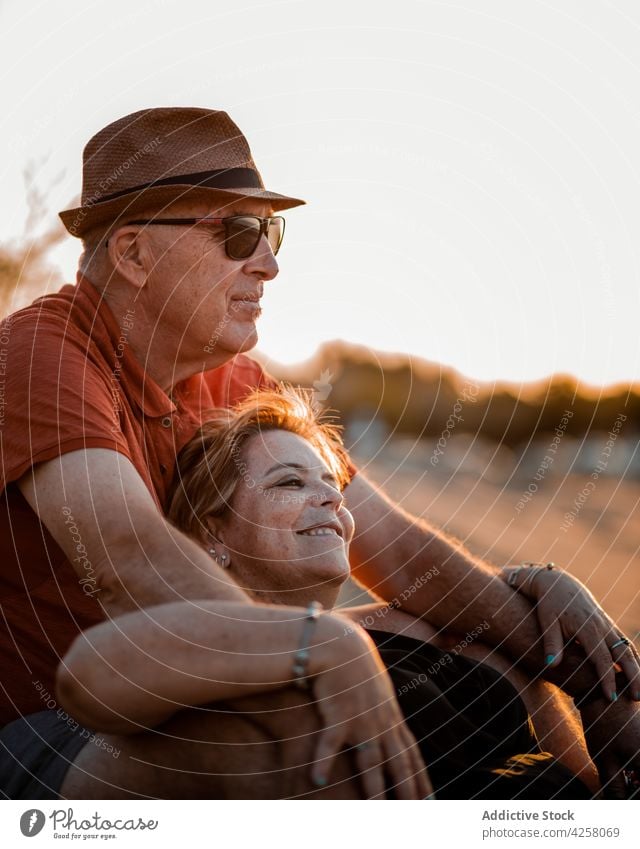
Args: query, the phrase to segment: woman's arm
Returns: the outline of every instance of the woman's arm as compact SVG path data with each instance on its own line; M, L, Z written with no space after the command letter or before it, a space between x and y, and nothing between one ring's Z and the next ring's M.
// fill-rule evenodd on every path
M184 708L287 688L294 683L294 658L300 646L306 611L300 608L202 600L164 604L125 614L80 633L57 669L57 691L60 704L76 719L91 729L123 734L140 732L157 725ZM314 704L321 720L313 768L314 779L326 781L332 762L345 745L354 747L354 758L369 794L384 793L384 771L406 798L424 798L431 790L415 740L405 724L390 679L372 641L360 627L337 615L326 613L319 617L310 635L306 675L312 679Z
M87 726L119 733L138 732L141 726L156 726L182 708L270 691L293 685L293 658L300 641L305 613L304 609L249 605L202 600L163 604L122 615L93 627L78 635L59 667L57 679L59 697L64 707ZM341 632L334 617L325 614L318 619L314 635L314 649L310 657L309 673L318 674L331 663L338 665L337 637Z

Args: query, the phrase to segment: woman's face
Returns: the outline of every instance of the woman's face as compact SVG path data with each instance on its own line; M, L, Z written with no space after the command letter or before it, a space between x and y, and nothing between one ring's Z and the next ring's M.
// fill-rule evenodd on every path
M237 459L241 476L226 517L210 520L212 531L226 550L234 578L248 593L263 602L303 606L312 600L318 600L327 608L332 607L341 586L349 574L348 548L354 529L353 518L346 508L336 479L316 449L302 437L283 430L270 430L249 437Z

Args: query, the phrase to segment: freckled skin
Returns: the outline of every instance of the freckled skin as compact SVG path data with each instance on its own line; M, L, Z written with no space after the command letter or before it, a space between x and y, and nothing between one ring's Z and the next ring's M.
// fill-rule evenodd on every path
M346 508L338 485L330 470L316 450L300 436L281 430L273 430L252 436L245 445L239 459L242 464L243 478L238 485L229 511L223 519L210 520L211 529L229 557L231 571L236 581L259 601L300 606L317 599L326 609L333 606L341 586L349 575L348 547L354 531L353 518ZM338 523L341 535L313 536L298 534L299 530L333 522ZM300 468L287 467L283 464L297 464Z

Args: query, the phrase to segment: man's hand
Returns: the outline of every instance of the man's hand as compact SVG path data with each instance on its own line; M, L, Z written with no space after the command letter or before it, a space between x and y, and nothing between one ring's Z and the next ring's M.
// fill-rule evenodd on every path
M628 646L619 642L625 638L622 631L600 606L589 590L576 578L561 570L540 568L524 568L517 566L508 566L502 570L505 580L512 576L514 588L534 603L537 617L542 632L547 665L552 668L560 665L563 658L564 646L574 639L578 640L586 656L595 667L605 697L610 701L616 689L614 663L619 665L630 683L628 690L630 697L640 700L640 659L637 651L629 639Z
M640 706L628 699L619 699L612 703L602 698L583 706L580 711L588 750L598 770L604 797L612 799L628 799L624 770L640 770Z

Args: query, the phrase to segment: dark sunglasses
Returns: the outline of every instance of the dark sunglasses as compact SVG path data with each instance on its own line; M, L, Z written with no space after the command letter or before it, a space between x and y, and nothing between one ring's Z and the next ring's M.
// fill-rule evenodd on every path
M126 222L133 225L150 226L162 225L169 226L199 226L203 225L224 226L225 232L225 248L227 256L234 260L241 260L249 258L256 250L262 236L265 235L274 255L278 253L283 240L285 227L285 220L282 216L268 217L262 217L249 215L238 215L221 218L206 217L200 218L188 218L137 220Z

